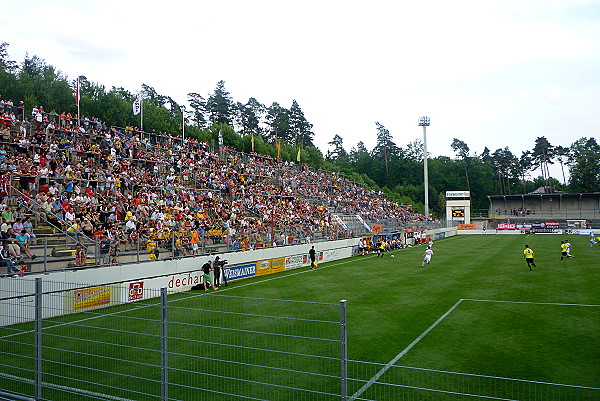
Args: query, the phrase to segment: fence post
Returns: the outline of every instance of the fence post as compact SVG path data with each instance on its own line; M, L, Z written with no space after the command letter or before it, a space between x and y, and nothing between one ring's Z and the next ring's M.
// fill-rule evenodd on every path
M163 287L161 290L161 401L168 401L168 348L167 313L167 288Z
M340 340L341 346L341 353L340 357L341 363L341 401L347 401L347 374L348 376L347 367L348 363L347 356L347 331L346 308L346 300L340 300L340 324L341 336Z
M39 278L35 278L35 351L35 400L42 400L42 279L38 277Z

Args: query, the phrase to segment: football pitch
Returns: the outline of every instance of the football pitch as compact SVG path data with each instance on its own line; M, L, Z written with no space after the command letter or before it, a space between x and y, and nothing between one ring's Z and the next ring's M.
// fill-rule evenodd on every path
M341 300L347 300L347 347L349 360L379 363L367 379L381 366L402 366L589 387L600 387L600 247L591 248L586 236L569 236L575 258L560 262L560 241L568 237L553 235L487 235L459 236L435 241L432 263L421 268L425 245L388 252L384 258L368 255L321 264L314 270L304 268L267 276L233 282L227 287L210 293L262 301L274 316L280 314L279 308L291 308L269 299L311 302L310 309L298 304L291 307L304 316L323 321ZM129 376L123 364L144 350L147 366L138 365L134 373L156 377L155 367L161 364L159 356L147 351L160 348L160 337L143 334L161 331L158 323L151 318L157 314L155 299L107 308L92 318L79 314L50 319L43 327L52 336L45 340L44 356L51 362L56 382L73 387L87 388L95 394L103 392L94 387L80 384L105 380L97 373L117 371ZM184 356L197 354L212 358L223 351L214 340L214 326L224 318L210 315L212 305L218 310L227 302L227 297L212 297L202 292L193 291L168 296L176 308L170 315L180 314L185 323L169 328L169 336L174 337L169 349L177 352L168 362L171 368L192 371L198 368ZM13 356L30 352L33 336L23 334L14 340L15 329L22 333L31 330L32 323L0 329L0 353ZM243 360L256 361L266 357L248 344L262 341L245 331L238 341L245 341ZM259 324L252 318L237 312L228 317L228 326L247 330ZM536 266L530 271L523 257L525 243L534 250ZM70 365L86 367L77 371L78 384L59 373ZM213 383L234 374L233 370L219 373L219 364L210 365ZM300 335L295 341L295 353L315 351ZM283 395L269 398L269 390L256 390L250 399L290 399ZM293 371L307 371L314 360L301 361L294 361ZM25 370L30 369L30 360L14 357L13 362ZM253 374L243 373L250 383L266 373L257 368ZM196 340L204 336L212 339L201 352ZM18 370L0 366L0 373L18 376ZM132 350L115 352L108 349L113 343ZM110 356L94 364L88 354ZM329 374L336 374L338 364L322 368ZM530 399L521 394L512 394L503 399ZM360 386L355 383L349 387L349 395L355 394ZM98 337L99 327L113 334ZM127 394L115 392L127 399L144 399ZM120 387L118 379L110 378L110 386ZM200 322L205 329L201 331L189 325ZM154 382L145 382L146 390L158 385ZM393 399L381 395L370 397L364 399ZM213 394L202 399L224 399ZM115 319L116 315L127 316L129 320ZM339 327L333 326L333 339ZM431 399L412 396L406 399ZM310 332L322 329L302 328ZM185 383L197 382L186 377ZM207 323L208 315L216 321ZM322 387L330 385L324 379Z
M314 271L290 272L286 278L254 279L257 283L239 282L240 287L228 290L236 295L330 302L347 299L348 317L348 354L351 359L387 363L405 351L395 364L514 378L591 386L600 385L600 246L590 247L586 236L569 236L575 258L560 262L560 241L568 237L553 235L488 235L461 236L435 241L432 264L421 267L424 245L390 252L382 259L373 254L321 265ZM534 250L537 267L529 270L523 256L525 243ZM409 346L424 333L423 337L408 350ZM440 317L444 317L435 327L431 327Z

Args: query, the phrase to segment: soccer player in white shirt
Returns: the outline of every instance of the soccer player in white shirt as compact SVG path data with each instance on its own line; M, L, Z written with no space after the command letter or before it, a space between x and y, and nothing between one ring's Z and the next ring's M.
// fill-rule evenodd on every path
M565 243L567 254L567 255L569 258L573 258L575 257L571 255L571 252L572 246L568 240L566 240Z
M434 253L432 249L428 246L424 254L424 259L421 267L424 267L425 264L430 264L431 259Z

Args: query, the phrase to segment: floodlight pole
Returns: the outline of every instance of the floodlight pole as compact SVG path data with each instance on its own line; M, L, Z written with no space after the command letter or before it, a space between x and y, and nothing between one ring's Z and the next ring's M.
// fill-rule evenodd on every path
M185 140L185 106L182 105L181 107L182 117L182 148L183 148Z
M425 197L424 210L424 214L427 222L429 214L429 205L428 182L428 157L427 146L426 131L426 127L430 125L430 117L424 116L419 119L419 123L418 125L423 127L423 142L424 164L424 188L425 186L424 193Z

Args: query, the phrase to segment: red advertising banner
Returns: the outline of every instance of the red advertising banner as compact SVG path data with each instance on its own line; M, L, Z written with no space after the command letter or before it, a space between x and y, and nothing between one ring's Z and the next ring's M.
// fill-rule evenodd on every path
M516 229L516 225L513 223L498 223L497 228L497 229L501 230L503 229L508 230L512 230Z
M142 281L138 282L134 282L129 284L128 299L128 301L132 301L139 300L143 299L143 291L144 283L145 282Z

